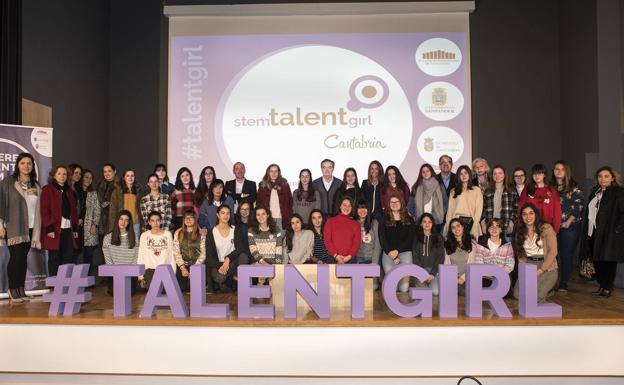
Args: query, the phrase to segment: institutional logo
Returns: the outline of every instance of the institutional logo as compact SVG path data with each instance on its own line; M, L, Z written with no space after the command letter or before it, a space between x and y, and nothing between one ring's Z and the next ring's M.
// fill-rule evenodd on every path
M462 138L457 131L445 126L434 126L424 131L419 137L417 141L417 148L420 155L427 163L433 164L437 164L439 157L445 154L451 156L452 159L459 159L463 153L465 146Z
M434 82L425 86L420 92L418 96L417 103L420 110L427 118L437 121L447 121L452 119L461 113L464 107L464 98L460 90L452 84L447 82Z
M443 38L433 38L427 40L420 44L415 53L415 59L418 66L423 72L429 75L438 77L450 75L458 69L462 61L462 53L458 46L450 40Z
M430 152L434 151L434 139L432 138L424 138L424 148L425 152Z
M433 92L432 93L432 103L436 106L442 106L446 105L447 99L447 94L445 90L445 88L440 87L438 88L434 88Z

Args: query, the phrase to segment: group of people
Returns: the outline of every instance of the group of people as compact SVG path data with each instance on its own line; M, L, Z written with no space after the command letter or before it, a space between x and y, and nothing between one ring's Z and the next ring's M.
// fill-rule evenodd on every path
M77 262L78 258L96 268L94 256L100 247L106 264L145 264L145 275L137 278L137 286L147 288L158 265L171 264L183 290L189 290L190 266L204 263L207 268L207 291L236 290L236 267L247 264L357 263L382 265L384 273L401 264L418 264L430 273L424 282L404 278L396 289L405 293L412 285L427 286L437 295L439 264L458 265L457 283L461 294L465 285L464 267L468 264L494 264L506 270L514 282L517 263L537 264L538 300L543 301L555 290L567 291L576 249L580 239L580 257L593 261L600 286L595 295L608 298L612 293L618 262L624 262L624 191L618 174L608 165L596 171L596 183L586 199L574 180L569 166L561 160L554 164L551 179L546 166L537 164L528 172L517 167L510 176L501 164L490 168L486 159L476 158L471 167L463 165L453 172L453 160L447 155L440 157L438 175L431 164L422 164L415 184L409 186L396 166L383 167L379 161L371 161L365 180L360 183L355 168L346 168L342 181L333 175L335 163L327 158L321 162L322 176L314 180L309 169L300 170L297 189L292 192L277 163L269 165L259 184L245 178L245 165L237 161L233 167L234 179L225 182L217 177L214 167L205 166L196 181L190 169L182 166L171 184L164 164L157 164L142 187L131 168L118 176L115 166L109 162L102 167L102 179L96 186L94 172L75 164L53 166L46 187L38 185L33 156L24 152L17 157L14 174L0 182L0 237L6 240L10 254L8 270L10 299L16 303L29 301L24 290L26 256L31 247L48 250L48 274L54 277L60 264Z

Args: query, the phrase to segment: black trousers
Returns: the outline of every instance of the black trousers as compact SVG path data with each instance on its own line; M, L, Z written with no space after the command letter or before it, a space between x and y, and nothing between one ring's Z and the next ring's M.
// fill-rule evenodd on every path
M58 267L63 264L72 263L76 263L75 259L72 236L72 230L68 228L69 229L62 229L60 234L59 245L59 250L48 250L48 270L49 276L56 276L58 272Z
M7 268L8 279L9 285L9 289L15 289L24 287L25 283L27 268L27 256L31 247L31 242L30 241L8 246L10 256ZM28 231L31 238L32 236L32 228Z
M601 288L608 290L613 290L614 282L616 276L617 270L617 262L603 261L594 261L594 265L596 272L596 277L599 284Z

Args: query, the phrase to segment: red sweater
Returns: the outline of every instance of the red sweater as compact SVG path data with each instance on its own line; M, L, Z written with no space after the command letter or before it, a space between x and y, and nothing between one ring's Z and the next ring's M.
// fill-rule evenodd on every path
M325 225L323 233L324 240L328 255L332 256L339 255L356 257L361 244L361 232L359 223L349 216L343 214L339 214L328 219Z
M527 193L527 188L523 189L518 205L519 211L519 220L521 220L521 209L525 203L533 203L537 208L542 221L552 225L556 233L559 232L561 225L561 211L560 198L557 189L551 186L544 186L546 187L536 188L534 195L530 196Z

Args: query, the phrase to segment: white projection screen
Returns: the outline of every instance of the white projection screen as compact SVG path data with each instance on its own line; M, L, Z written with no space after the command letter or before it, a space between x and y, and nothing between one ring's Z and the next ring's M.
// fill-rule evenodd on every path
M314 178L320 177L320 163L325 157L336 161L335 175L340 178L347 167L355 167L360 181L365 179L369 161L379 160L384 167L396 165L410 185L415 181L421 164L428 162L438 169L438 159L443 153L452 156L457 166L471 162L471 124L469 14L475 3L468 2L302 4L202 6L166 6L165 13L169 19L168 164L172 174L183 165L189 167L196 176L204 166L212 165L220 179L232 179L232 165L239 160L246 165L248 179L260 181L270 163L280 164L283 176L295 187L300 169L309 168Z

